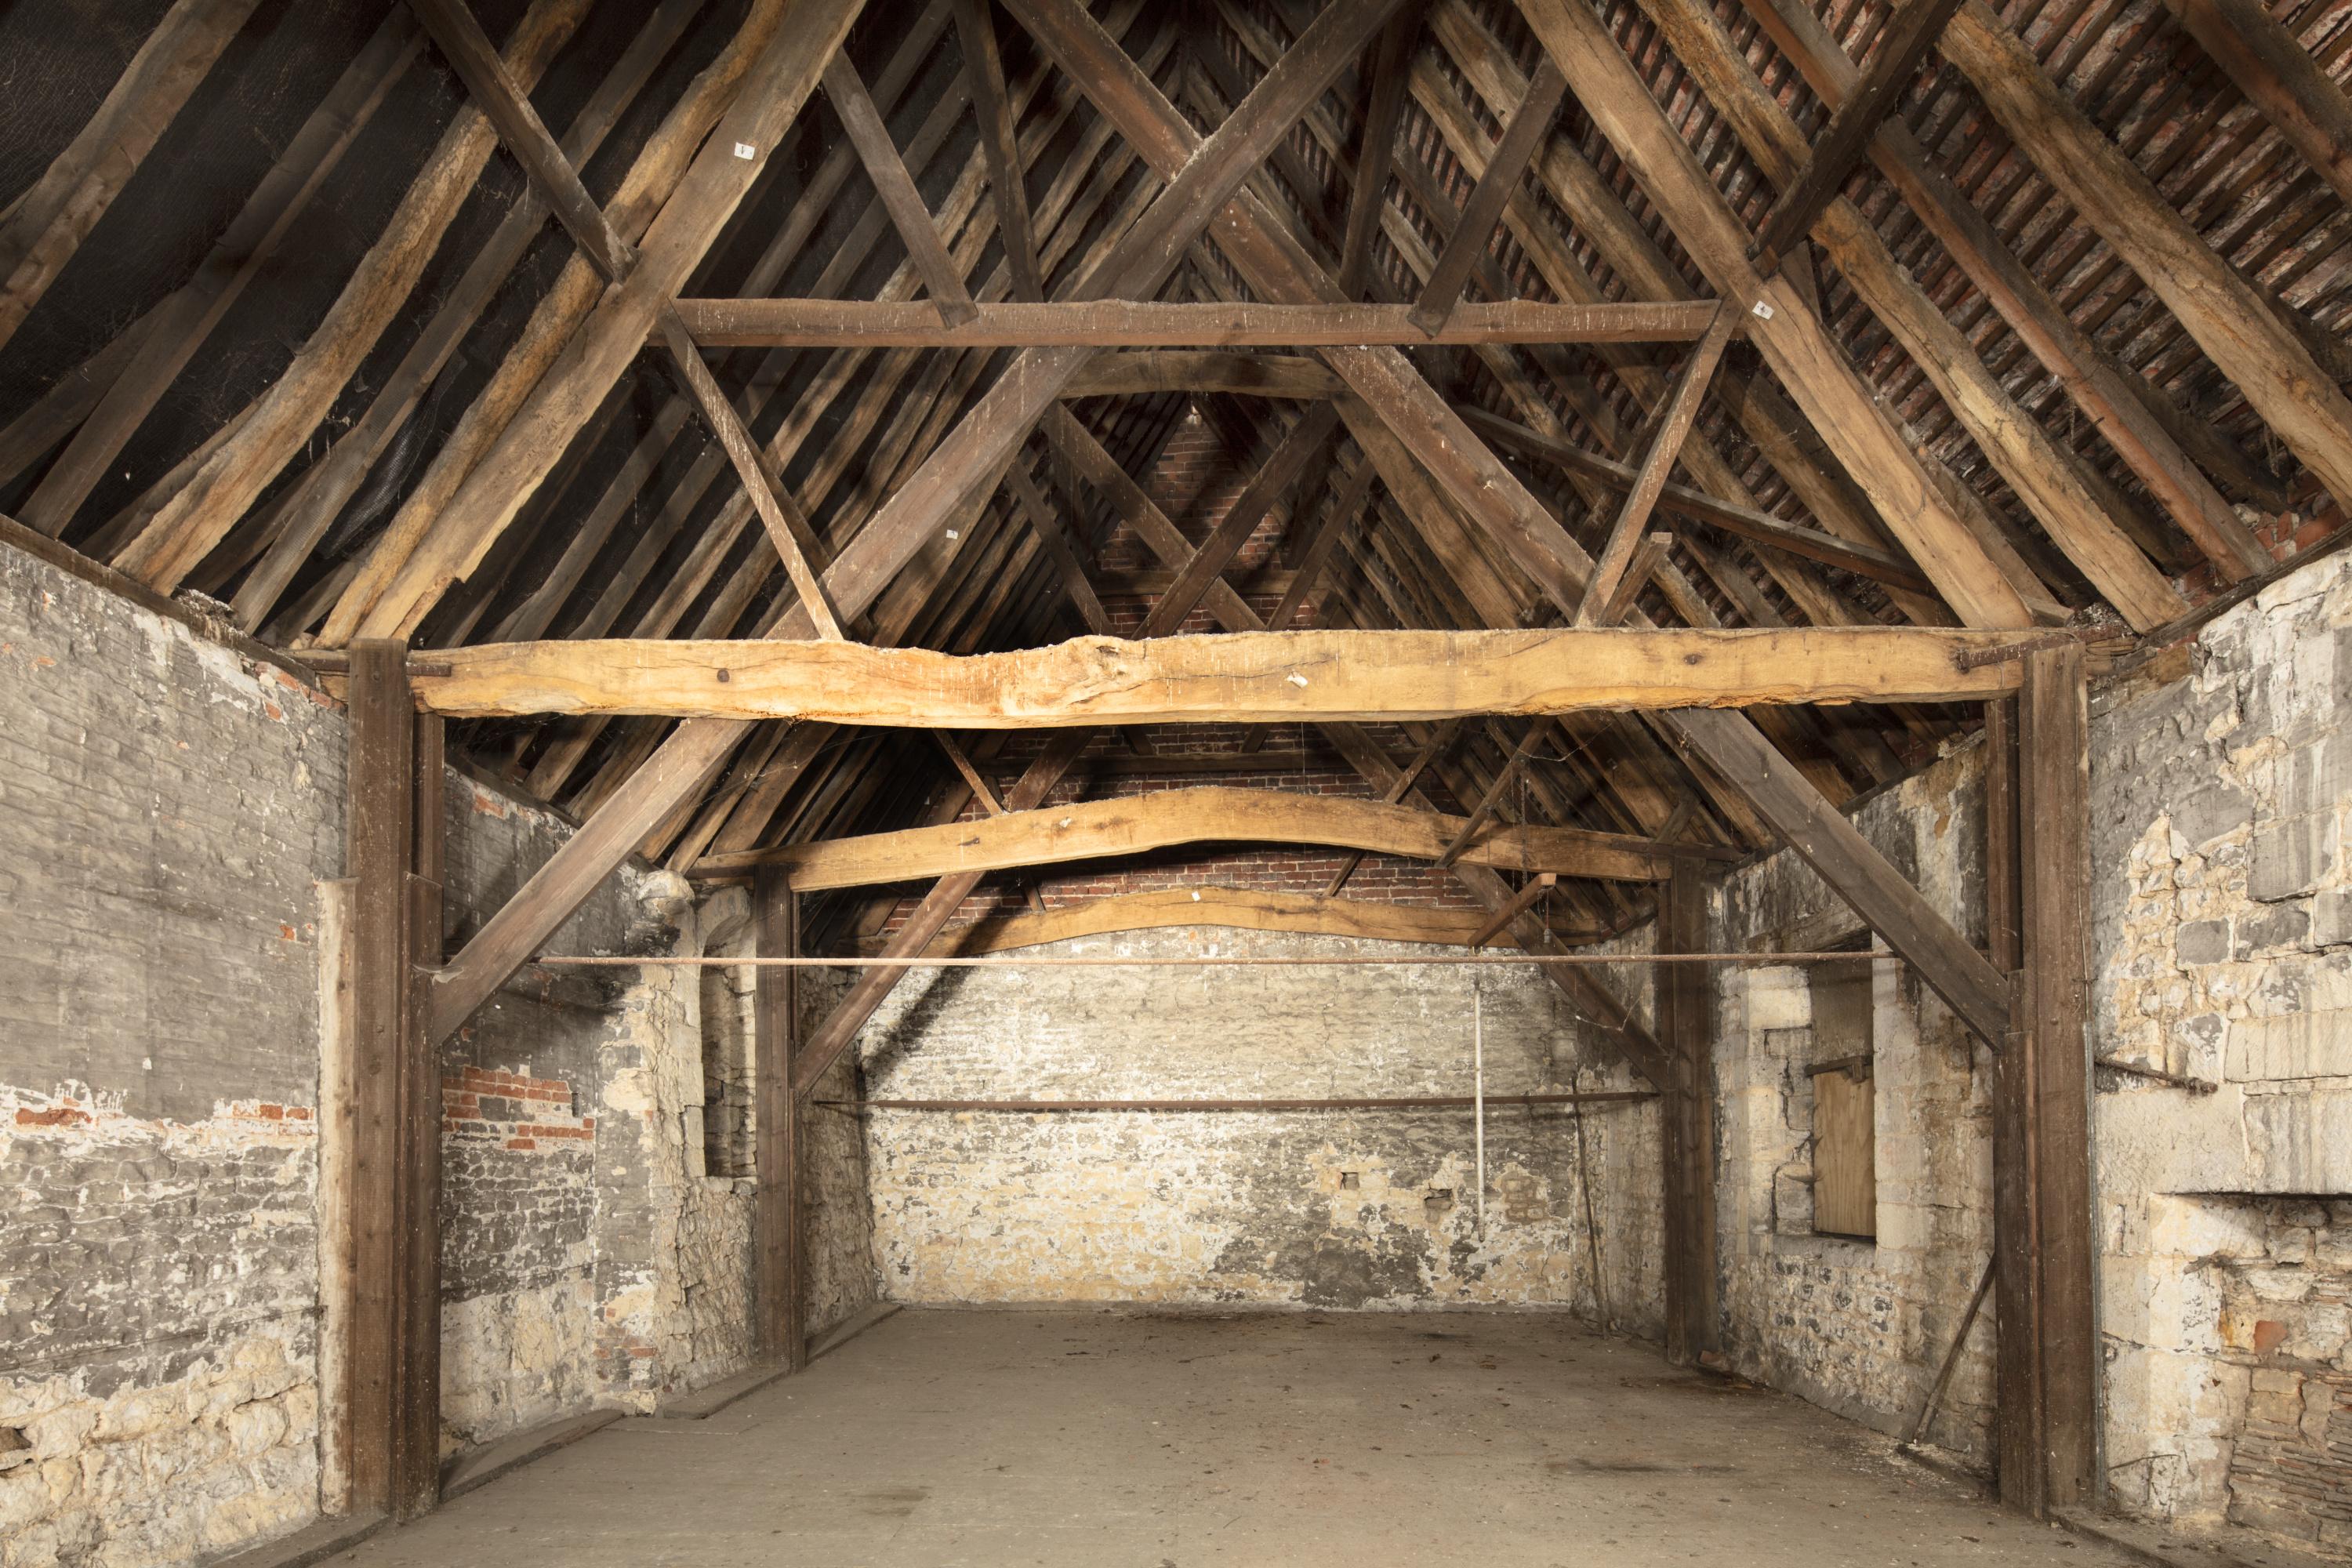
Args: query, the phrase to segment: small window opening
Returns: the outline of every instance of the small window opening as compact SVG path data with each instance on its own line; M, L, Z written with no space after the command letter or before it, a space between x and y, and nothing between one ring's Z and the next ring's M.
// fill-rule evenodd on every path
M705 1175L716 1178L741 1178L754 1174L751 1069L752 1022L751 971L715 967L702 971L702 1057L704 1100L701 1121Z
M1873 1240L1876 1235L1875 1150L1874 1062L1873 964L1867 961L1814 964L1810 970L1814 1061L1809 1069L1813 1091L1813 1229L1819 1234ZM1866 933L1839 946L1868 952Z

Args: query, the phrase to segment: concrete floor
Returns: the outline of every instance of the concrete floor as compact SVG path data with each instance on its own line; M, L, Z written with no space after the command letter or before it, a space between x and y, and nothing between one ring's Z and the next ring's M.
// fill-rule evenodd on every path
M1887 1440L1793 1399L1675 1372L1648 1346L1592 1336L1559 1315L1482 1312L1407 1315L1221 1314L1005 1310L902 1311L812 1366L704 1421L625 1420L457 1500L436 1515L334 1560L369 1568L824 1564L1071 1564L1192 1568L1199 1564L1647 1564L1698 1561L1730 1565L2058 1563L2092 1568L2129 1561L2109 1547L2001 1514L1961 1486L1889 1456Z

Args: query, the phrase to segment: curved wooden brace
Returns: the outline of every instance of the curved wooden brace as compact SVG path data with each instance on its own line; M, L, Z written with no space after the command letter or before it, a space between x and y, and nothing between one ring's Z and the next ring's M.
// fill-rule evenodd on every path
M1465 818L1363 799L1224 786L1204 786L1007 813L999 816L704 858L689 874L703 880L739 879L761 865L787 867L794 888L805 892L1133 854L1204 842L1296 844L1350 848L1434 861L1466 825ZM1458 858L1506 870L1546 871L1612 880L1652 881L1670 874L1672 854L1649 840L1586 830L1499 824L1482 825Z

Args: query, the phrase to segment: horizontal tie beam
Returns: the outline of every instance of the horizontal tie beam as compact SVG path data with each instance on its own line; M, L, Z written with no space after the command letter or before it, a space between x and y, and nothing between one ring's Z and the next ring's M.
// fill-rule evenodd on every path
M1918 627L1846 626L1759 629L1579 628L1493 631L1296 631L1126 639L1091 636L1042 647L967 656L832 640L562 640L443 648L410 666L418 707L451 717L631 714L748 720L793 719L903 728L1034 729L1150 723L1432 721L1458 717L1809 703L1982 701L2015 691L2020 665L2002 654L2035 634Z
M981 304L972 318L950 325L931 303L817 299L683 299L677 309L695 340L707 348L1025 348L1085 346L1110 348L1289 347L1449 344L1694 342L1704 333L1716 308L1714 301L1573 304L1508 301L1462 304L1433 332L1412 322L1409 307L1362 303L1293 304L1097 300L1066 302L1010 301Z

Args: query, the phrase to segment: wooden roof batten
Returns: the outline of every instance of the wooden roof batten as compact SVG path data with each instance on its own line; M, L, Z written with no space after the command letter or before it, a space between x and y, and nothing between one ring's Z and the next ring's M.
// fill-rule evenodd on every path
M307 192L433 59L467 97L329 313L278 377L110 518L82 517L158 396L252 278L224 235L221 261L0 426L0 475L31 523L155 587L226 594L239 623L315 652L420 637L424 698L507 659L505 696L466 708L531 784L584 816L583 830L439 973L434 1026L452 1028L629 852L690 866L913 830L980 801L1008 824L1085 776L1090 728L1167 715L1077 707L1008 787L999 706L911 712L916 749L860 730L877 711L774 698L728 639L812 640L851 658L1003 657L1117 624L1093 530L1116 521L1159 563L1141 637L1168 638L1202 615L1221 632L1314 638L1551 635L1555 621L1642 649L1678 637L1891 636L1938 652L1938 679L1857 689L1828 674L1795 696L1866 698L1866 710L1769 706L1789 689L1717 688L1751 713L1667 704L1639 716L1468 695L1398 710L1214 693L1186 712L1303 723L1391 808L1447 824L1433 853L1516 941L1548 951L1547 910L1605 929L1648 908L1642 887L1560 873L1532 895L1468 852L1480 835L1583 831L1799 848L1980 1033L1996 1030L1996 977L1844 824L1833 803L1893 775L1956 721L1936 705L2007 688L2001 659L2055 627L2158 630L2187 612L2186 563L2222 584L2254 580L2273 559L2248 519L2340 513L2352 494L2352 409L2329 339L2352 311L2343 78L2352 27L2305 41L2322 8L2168 0L2172 38L2242 95L2170 131L2141 100L2161 74L2092 20L2070 43L2031 0L1858 7L1850 44L1794 0L1222 0L1191 10L1065 0L937 0L862 30L860 0L754 0L690 81L660 68L702 17L691 0L655 7L558 138L533 94L594 5L539 0L499 47L460 0L415 0L374 35L237 221L236 247L290 244ZM0 223L1 349L253 8L180 0L88 129ZM1135 480L1178 408L1270 394L1235 448L1258 469L1244 501L1197 542ZM341 435L307 446L403 311L495 146L529 186ZM523 306L482 386L409 478L402 451L550 215L575 249ZM812 1083L897 979L866 971L794 1069ZM1271 616L1237 590L1234 563L1261 525L1278 531L1289 576ZM885 950L924 952L981 880L950 870ZM843 136L807 169L773 157L820 96ZM1558 977L1643 1061L1647 1037L1590 976ZM398 479L388 517L354 544L335 535L374 474ZM601 204L582 173L616 126L635 141ZM650 346L660 394L632 430L629 395ZM2005 139L2006 159L1953 151L1967 123ZM1365 727L1401 717L1406 758Z

